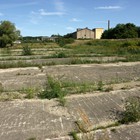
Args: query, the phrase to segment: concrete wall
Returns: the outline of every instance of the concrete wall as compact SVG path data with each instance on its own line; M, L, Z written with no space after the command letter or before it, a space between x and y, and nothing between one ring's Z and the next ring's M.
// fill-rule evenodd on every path
M94 29L95 35L95 39L100 39L102 35L103 31L103 28L96 28Z
M89 28L86 28L82 29L77 29L77 31L73 33L73 37L77 39L100 39L102 35L103 31L103 28L96 28L92 30L88 29Z
M77 30L77 34L76 38L78 39L81 38L86 39L90 38L94 39L94 31L91 30L87 28L79 30Z

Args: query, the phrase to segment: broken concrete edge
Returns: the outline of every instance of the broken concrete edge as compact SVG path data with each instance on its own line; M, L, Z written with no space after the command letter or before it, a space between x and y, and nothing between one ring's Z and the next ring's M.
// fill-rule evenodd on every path
M96 134L102 133L103 134L107 134L109 138L111 134L111 133L116 131L120 131L118 130L121 129L128 127L132 127L137 124L139 127L140 125L140 120L139 122L128 124L120 124L122 125L106 128L100 129L92 131L85 133L77 133L77 137L80 139L87 137L86 138L92 137L93 138L92 136L94 136L95 139L96 135ZM65 136L54 138L47 138L44 140L74 140L72 136L70 134L69 136Z

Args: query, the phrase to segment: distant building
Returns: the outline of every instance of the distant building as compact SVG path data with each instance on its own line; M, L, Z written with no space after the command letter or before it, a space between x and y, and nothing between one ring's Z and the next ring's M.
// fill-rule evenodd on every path
M16 44L21 44L21 41L19 40L17 40L12 43Z
M104 29L102 28L97 28L91 29L93 30L86 28L82 28L84 29L77 29L77 31L73 33L73 37L76 39L100 39Z

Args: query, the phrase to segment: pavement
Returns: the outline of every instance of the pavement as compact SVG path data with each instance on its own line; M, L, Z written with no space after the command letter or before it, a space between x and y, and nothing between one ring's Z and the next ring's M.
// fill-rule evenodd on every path
M99 93L99 92L92 94L85 94L70 96L66 98L67 102L65 107L61 106L56 99L50 100L44 99L46 100L16 100L12 101L0 102L0 140L28 140L32 139L39 140L68 140L73 139L67 135L71 132L77 129L75 122L83 120L88 124L89 123L91 128L96 128L99 126L105 126L111 124L114 120L113 116L114 116L113 112L115 111L122 110L125 98L132 96L140 96L140 87L137 88L107 92L103 92ZM139 140L140 135L139 131L140 127L140 122L133 125L116 128L115 132L110 130L106 130L110 139L117 140L122 140L126 139L133 140ZM100 138L100 135L104 134L103 130L99 131L96 131L96 139Z

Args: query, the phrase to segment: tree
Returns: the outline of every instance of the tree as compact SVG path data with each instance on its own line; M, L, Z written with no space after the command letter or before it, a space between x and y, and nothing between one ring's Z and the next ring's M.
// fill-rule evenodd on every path
M108 30L103 31L105 32L103 33L101 38L104 39L112 39L113 37L113 29L112 28Z
M138 27L138 36L140 39L140 27Z
M12 45L14 41L18 39L20 36L20 31L16 29L15 25L9 21L1 21L0 24L0 47L7 47L7 45Z
M132 23L129 23L125 24L117 24L116 27L108 30L104 30L106 31L102 34L102 38L105 39L118 39L133 38L137 38L138 36L138 27L137 27Z

